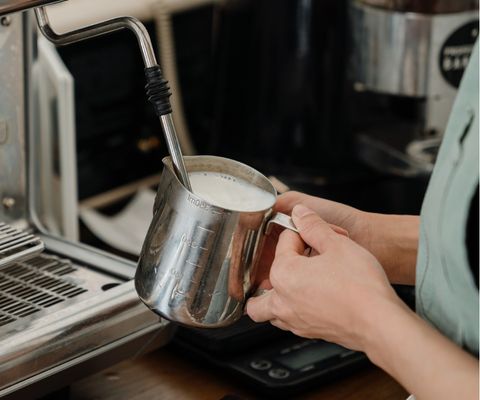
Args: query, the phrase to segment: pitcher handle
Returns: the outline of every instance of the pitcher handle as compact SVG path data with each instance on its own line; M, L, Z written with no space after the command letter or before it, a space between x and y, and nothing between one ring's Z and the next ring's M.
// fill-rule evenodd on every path
M270 218L266 225L265 234L270 234L272 228L272 224L274 224L278 225L295 232L299 233L291 217L285 214L278 212L277 212Z
M300 233L299 232L294 223L291 217L283 213L277 212L270 218L266 225L265 232L267 235L270 234L272 228L272 224L279 225L296 233ZM349 232L345 229L336 225L332 224L328 224L330 228L338 234L348 237L350 237Z

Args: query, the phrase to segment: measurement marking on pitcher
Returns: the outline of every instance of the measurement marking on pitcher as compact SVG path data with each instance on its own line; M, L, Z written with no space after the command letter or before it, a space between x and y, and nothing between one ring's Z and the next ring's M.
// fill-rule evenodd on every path
M169 269L170 275L174 276L177 280L180 280L183 276L183 272L180 271L175 269L176 268Z
M186 299L190 299L191 297L191 295L188 290L186 291L180 288L175 288L174 290L174 294L177 295L179 295L185 297Z
M188 247L194 249L200 249L204 251L208 251L210 249L208 248L203 246L198 242L194 239L189 239L187 236L187 234L183 234L181 237L181 242L185 244Z
M204 201L194 197L190 194L188 194L187 199L188 202L194 206L215 215L223 215L224 211L216 207L211 205L208 203Z
M197 207L206 211L210 211L212 207L210 204L200 199L194 197L190 194L188 194L187 201L196 207Z
M216 232L207 228L205 228L201 226L197 226L198 229L205 231L209 233L213 233Z
M194 229L194 232L190 234L186 233L182 234L181 238L181 242L185 244L188 247L194 249L199 249L205 252L209 251L209 247L208 244L214 236L215 231L208 228L197 225Z
M187 259L186 263L196 268L203 268L203 266L188 260Z

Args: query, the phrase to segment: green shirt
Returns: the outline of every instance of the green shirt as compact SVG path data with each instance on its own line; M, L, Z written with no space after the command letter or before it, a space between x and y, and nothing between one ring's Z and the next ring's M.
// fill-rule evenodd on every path
M471 61L465 73L448 123L435 168L429 184L422 208L419 249L416 272L416 303L417 313L458 344L473 354L478 355L479 343L479 293L471 269L479 267L469 265L466 243L466 229L471 201L477 190L479 181L479 101L478 97L479 79L479 56L477 43L471 56Z

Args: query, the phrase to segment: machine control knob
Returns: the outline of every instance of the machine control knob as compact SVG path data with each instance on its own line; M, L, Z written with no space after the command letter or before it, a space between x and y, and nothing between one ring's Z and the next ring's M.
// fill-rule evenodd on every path
M289 371L281 368L274 368L276 369L271 369L268 373L268 374L271 378L278 379L287 379L285 378L289 377L290 373Z
M250 367L256 370L266 370L270 369L272 365L270 361L262 359L258 359L260 360L254 360L250 363Z

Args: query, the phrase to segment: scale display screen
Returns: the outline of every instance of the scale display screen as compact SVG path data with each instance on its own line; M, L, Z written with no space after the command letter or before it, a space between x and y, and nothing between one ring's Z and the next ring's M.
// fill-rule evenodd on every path
M315 343L295 351L274 358L275 361L292 370L297 370L309 365L317 363L338 355L345 349L340 346L329 343L322 342L320 343Z

